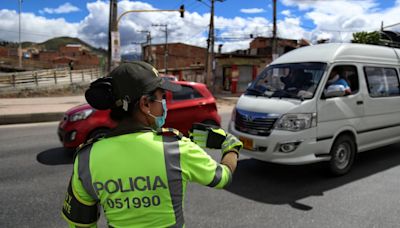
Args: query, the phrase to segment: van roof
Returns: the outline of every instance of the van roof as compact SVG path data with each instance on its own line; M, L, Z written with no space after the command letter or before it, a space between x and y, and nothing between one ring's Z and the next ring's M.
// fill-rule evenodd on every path
M347 43L329 43L327 44L321 44L299 48L291 51L281 56L270 64L270 65L289 63L310 62L324 62L328 63L345 61L383 64L400 65L400 49L374 45Z

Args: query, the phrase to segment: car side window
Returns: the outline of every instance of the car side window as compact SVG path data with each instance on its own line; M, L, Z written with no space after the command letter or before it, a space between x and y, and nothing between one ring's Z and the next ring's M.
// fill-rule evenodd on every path
M181 85L182 89L180 91L176 92L172 92L172 100L175 101L187 100L192 99L199 98L203 97L198 91L193 88L189 86L185 86Z
M374 67L364 67L364 70L367 82L368 88L369 93L371 97L379 97L398 96L400 95L399 78L396 69L392 68Z

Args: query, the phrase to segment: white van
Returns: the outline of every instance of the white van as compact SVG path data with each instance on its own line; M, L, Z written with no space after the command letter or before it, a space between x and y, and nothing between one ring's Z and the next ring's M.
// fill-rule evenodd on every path
M358 44L339 44L331 43L300 48L292 51L280 57L267 66L239 99L232 114L232 118L229 124L229 132L239 137L244 144L243 154L256 159L283 164L304 164L322 161L328 161L330 170L335 174L340 175L349 171L354 161L355 153L365 151L395 143L400 142L400 89L399 85L400 55L400 50L388 47Z

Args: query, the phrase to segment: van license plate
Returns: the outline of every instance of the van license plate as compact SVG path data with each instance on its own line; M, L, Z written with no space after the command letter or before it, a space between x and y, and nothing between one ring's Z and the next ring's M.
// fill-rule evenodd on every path
M250 150L254 150L253 145L253 140L248 138L243 137L239 137L239 140L242 141L244 149Z

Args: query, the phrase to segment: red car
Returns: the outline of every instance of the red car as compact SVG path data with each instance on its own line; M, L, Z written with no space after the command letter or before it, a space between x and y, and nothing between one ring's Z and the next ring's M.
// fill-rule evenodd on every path
M166 97L168 112L167 118L164 127L172 127L177 129L181 132L186 135L194 122L198 122L220 126L221 119L218 114L215 99L204 84L191 82L175 81L182 86L182 90L178 92L173 92L167 91ZM109 114L110 110L95 110L88 104L83 104L70 109L65 114L59 125L58 131L58 135L65 148L75 148L90 138L106 134L111 129L116 127L116 122L110 119Z

